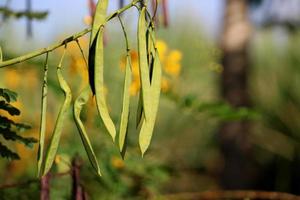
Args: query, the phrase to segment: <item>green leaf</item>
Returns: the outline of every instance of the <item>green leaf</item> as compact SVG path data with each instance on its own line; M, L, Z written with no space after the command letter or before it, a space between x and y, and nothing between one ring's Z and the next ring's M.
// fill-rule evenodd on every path
M111 136L114 142L116 134L116 131L115 126L109 114L105 96L104 75L104 55L103 38L104 28L105 27L101 26L96 39L96 48L95 61L94 59L95 65L95 77L94 77L96 89L95 93L97 108L103 122L107 130Z
M101 173L99 165L95 154L93 149L89 138L87 134L84 126L80 118L80 113L81 115L82 108L87 102L89 98L90 91L89 87L86 87L80 94L75 101L73 110L74 112L74 117L76 125L80 134L81 139L83 143L84 147L86 151L91 164L96 171L96 172L100 177L101 175Z
M0 109L7 111L10 115L14 116L15 115L20 115L20 110L10 104L5 102L6 101L0 101Z
M95 94L95 85L94 78L95 68L95 64L94 60L95 60L96 47L96 43L97 37L100 27L105 25L106 21L106 16L108 4L108 0L99 0L97 4L96 11L94 17L90 39L90 43L89 56L88 61L89 59L88 65L89 63L89 79L92 92Z
M12 126L16 127L18 131L22 131L28 129L32 128L31 127L30 125L21 123L15 123L15 122L11 120L6 117L0 115L0 127L5 128L11 128Z
M0 155L1 157L13 160L19 160L20 158L18 154L14 152L9 149L4 145L0 142Z
M141 84L141 88L143 104L143 109L146 120L149 117L151 110L150 111L151 103L150 79L150 73L148 64L147 51L147 42L146 35L147 29L145 11L146 13L146 9L147 8L143 7L139 17L138 28L138 45L139 61L139 65Z
M44 75L42 93L41 114L41 118L39 136L39 140L38 155L37 160L38 158L38 176L41 176L41 173L44 154L44 148L46 129L46 122L47 106L47 102L48 84L48 54L47 52L44 68Z
M70 107L70 105L72 97L71 90L64 78L61 69L62 62L65 54L65 50L64 53L59 64L57 68L57 75L60 86L65 95L65 99L61 108L58 115L54 129L46 155L45 161L42 168L43 172L42 175L43 175L47 174L51 167L55 158L59 143L63 127L64 127L64 120L66 116L67 112Z
M6 140L17 141L22 143L28 147L32 148L33 147L33 143L35 143L38 141L34 138L30 137L23 137L19 135L15 132L10 129L11 128L6 128L0 127L0 135L2 135L2 137Z
M121 117L120 123L119 138L119 147L122 154L123 155L125 154L126 144L126 140L128 128L129 115L130 101L130 90L129 92L131 81L132 81L131 72L131 60L129 52L128 51L127 57L125 73L124 84L123 97L123 101Z
M139 136L139 143L142 154L143 155L147 150L150 144L152 136L158 109L159 105L160 94L161 88L161 81L162 71L161 64L159 58L158 52L159 51L155 50L155 54L153 67L153 71L151 83L150 93L152 102L151 103L149 107L150 112L148 118L144 118L141 128Z
M8 89L0 88L0 96L4 97L7 102L8 103L12 102L16 102L17 101L17 97L18 97L17 93L12 91Z

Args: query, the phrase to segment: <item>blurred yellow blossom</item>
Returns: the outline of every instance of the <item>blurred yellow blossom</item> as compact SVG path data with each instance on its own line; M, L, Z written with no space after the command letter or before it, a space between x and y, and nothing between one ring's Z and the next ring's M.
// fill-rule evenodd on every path
M180 51L176 50L172 50L168 55L164 64L164 68L163 68L166 73L174 77L178 77L180 73L181 69L181 64L180 62L182 58L182 53Z
M118 169L120 169L124 168L125 165L123 160L118 157L114 156L113 156L111 160L111 162L112 166Z
M168 92L170 89L170 81L164 77L162 78L161 87L161 91L164 92Z
M129 90L130 91L130 95L134 96L137 95L140 89L140 80L138 79L134 79L131 84Z
M55 158L54 162L56 163L54 164L59 164L61 162L61 158L60 155L56 155Z
M138 52L134 50L132 50L131 52L130 50L131 64L133 77L139 79L139 67ZM120 67L122 71L125 71L126 63L126 56L122 57L120 64Z
M92 16L88 15L84 17L84 23L89 26L92 25L93 21L93 20Z
M5 71L4 82L6 86L7 87L11 89L15 89L19 86L21 81L21 77L19 73L16 70L12 69L8 69Z
M156 47L158 51L161 62L164 62L168 48L166 43L165 42L161 40L157 40L156 43Z
M39 83L37 71L32 69L33 70L28 70L26 73L24 78L26 78L26 81L25 82L30 89L32 89L38 86L41 83Z

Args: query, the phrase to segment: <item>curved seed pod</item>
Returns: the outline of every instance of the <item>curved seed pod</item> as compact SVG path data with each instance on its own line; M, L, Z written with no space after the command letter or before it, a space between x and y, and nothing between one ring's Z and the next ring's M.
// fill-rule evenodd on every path
M150 87L150 75L147 56L147 46L146 33L147 29L146 22L146 18L145 14L147 8L143 7L139 17L138 28L138 45L139 61L139 65L141 84L141 88L143 104L143 108L144 114L147 120L151 111L150 108L151 104Z
M97 35L96 42L96 51L94 63L95 63L95 77L94 75L95 84L96 88L95 93L97 108L103 122L107 130L111 136L114 142L116 134L116 131L115 126L109 114L108 108L106 103L104 87L104 53L103 40L104 26L101 26Z
M128 126L129 117L130 99L130 95L129 90L132 78L131 75L131 61L130 57L129 52L128 52L126 60L126 66L124 82L123 99L123 103L121 117L120 123L119 138L119 147L122 154L123 155L124 155L126 147L126 141Z
M76 125L80 134L81 139L83 144L86 151L91 164L96 171L96 172L100 177L101 175L100 168L95 154L93 149L89 138L86 132L86 130L80 118L80 113L81 115L82 108L87 102L89 98L90 90L89 86L83 89L83 90L77 98L76 98L73 109L74 117Z
M108 0L99 0L97 4L96 11L94 17L90 39L90 43L89 56L88 61L89 59L89 80L90 84L93 94L95 94L95 84L94 80L95 66L94 59L95 61L96 42L98 32L101 26L103 26L105 23L108 4Z
M0 46L0 62L4 61L3 60L2 48Z
M139 136L139 143L141 151L143 156L150 144L153 133L157 112L158 111L159 101L161 86L161 78L162 74L161 65L159 58L158 52L159 51L155 50L155 54L153 68L153 72L151 84L151 96L152 101L150 106L150 110L149 117L143 120Z
M153 40L154 36L152 28L151 27L147 30L146 35L147 43L147 59L150 72L150 80L152 77L153 71L154 57L155 53L155 49ZM138 128L141 124L144 118L143 107L143 96L141 91L139 95L139 96L137 112L136 119L136 127Z
M63 55L57 68L57 75L60 86L63 92L64 92L65 98L64 102L59 112L56 122L51 140L48 148L47 151L45 162L43 170L43 175L45 175L50 169L52 165L56 155L60 139L60 138L64 124L63 124L68 110L70 107L70 105L72 97L71 91L68 85L63 76L61 69L62 62L65 54L65 50Z
M44 146L46 130L46 120L47 106L47 102L48 84L48 54L47 52L44 68L44 76L42 92L41 114L40 130L39 135L39 139L38 158L38 176L41 176L41 169L43 161L44 153Z

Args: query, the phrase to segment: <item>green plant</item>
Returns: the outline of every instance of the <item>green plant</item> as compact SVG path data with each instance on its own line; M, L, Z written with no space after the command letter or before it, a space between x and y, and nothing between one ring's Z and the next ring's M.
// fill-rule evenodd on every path
M4 140L5 144L4 142L3 144L0 140L0 156L5 158L14 160L16 159L20 159L20 157L18 153L10 149L6 144L8 141L19 142L30 148L32 148L34 143L38 142L35 138L29 137L24 137L19 134L25 130L30 129L30 126L26 124L22 123L18 123L4 115L6 113L0 112L0 134ZM12 105L13 102L17 101L17 93L13 92L8 89L0 88L0 111L2 110L12 117L13 116L20 115L21 113L19 109Z
M125 28L120 15L129 9L135 7L139 12L138 38L139 65L141 76L141 87L137 118L141 123L139 127L139 144L143 156L149 147L155 122L156 114L158 109L160 92L161 78L161 68L155 42L155 29L153 21L154 17L148 11L146 2L139 0L134 0L129 4L120 9L108 16L106 13L109 1L107 0L98 1L94 18L93 24L91 29L86 29L69 37L64 40L46 48L18 57L0 62L0 68L23 62L30 59L41 55L46 54L46 59L44 67L44 80L43 84L41 118L38 158L38 176L45 176L49 171L55 158L64 126L64 121L68 110L72 102L72 92L62 73L63 67L64 55L68 47L68 43L76 41L82 53L82 49L78 41L81 36L91 32L88 62L89 78L89 86L86 87L75 101L74 108L74 117L84 146L90 161L97 174L100 175L100 170L88 136L80 119L81 109L87 101L87 96L91 94L95 96L97 110L107 131L111 136L114 142L117 135L116 127L110 115L105 96L104 79L104 51L103 36L106 24L114 18L118 18L122 27L126 44L126 49L127 55L131 52ZM64 102L60 109L49 145L45 147L47 100L48 88L48 57L50 53L61 46L64 46L64 52L56 70L59 87L63 92L65 96ZM124 155L126 148L126 141L130 102L129 89L131 73L131 65L130 58L127 56L127 71L124 82L123 107L119 137L120 152Z

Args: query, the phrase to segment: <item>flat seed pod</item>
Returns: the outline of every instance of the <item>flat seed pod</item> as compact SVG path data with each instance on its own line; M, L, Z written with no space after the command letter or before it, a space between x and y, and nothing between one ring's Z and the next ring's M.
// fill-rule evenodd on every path
M80 118L80 115L83 107L87 102L89 98L90 93L90 89L91 88L87 87L83 89L83 90L80 94L76 99L74 104L73 111L75 122L79 132L82 142L87 153L89 159L92 166L95 170L98 175L101 176L100 168L95 154L85 128Z
M146 13L146 9L147 8L143 7L139 17L138 28L138 45L139 61L139 65L141 84L141 91L142 93L143 109L146 120L149 116L151 111L150 108L151 103L150 88L150 75L148 63L147 52L147 46L146 33L147 29L145 11Z
M100 27L104 25L106 21L106 17L108 4L108 0L99 0L97 4L96 10L93 23L92 28L90 39L89 60L88 64L89 66L89 80L90 84L93 94L95 94L95 84L94 80L95 62L94 63L95 58L96 48L95 49L97 36Z
M51 167L55 158L57 151L62 131L62 130L64 126L64 122L67 112L70 107L72 96L70 88L64 78L61 69L62 62L65 54L65 51L60 62L57 68L57 75L59 83L60 86L65 95L65 99L61 108L58 115L52 136L50 142L47 152L43 169L43 171L42 175L43 175L47 174Z
M96 88L95 93L97 108L103 122L107 130L111 136L114 142L116 134L116 131L115 126L109 114L109 113L105 97L104 76L104 53L103 40L104 26L101 26L97 35L96 40L96 51L94 63L95 63L95 77L94 75L95 84Z
M159 101L161 86L161 78L162 74L161 65L158 54L158 52L156 49L154 60L153 68L153 72L151 84L151 96L152 101L150 106L150 110L149 117L144 119L142 123L142 124L139 137L139 143L142 154L143 156L150 144L153 133L157 112L158 111Z
M44 146L46 130L46 120L47 106L47 102L48 84L48 54L47 52L44 68L44 75L42 93L41 114L40 130L39 134L39 138L38 157L38 176L41 176L41 169L43 161L44 153Z
M4 61L3 60L2 48L0 46L0 62Z
M119 137L119 147L121 152L125 153L126 145L126 141L128 126L129 117L130 99L130 93L129 91L132 78L131 75L131 63L130 56L128 53L127 57L124 82L123 97L123 102L121 116L120 124Z

